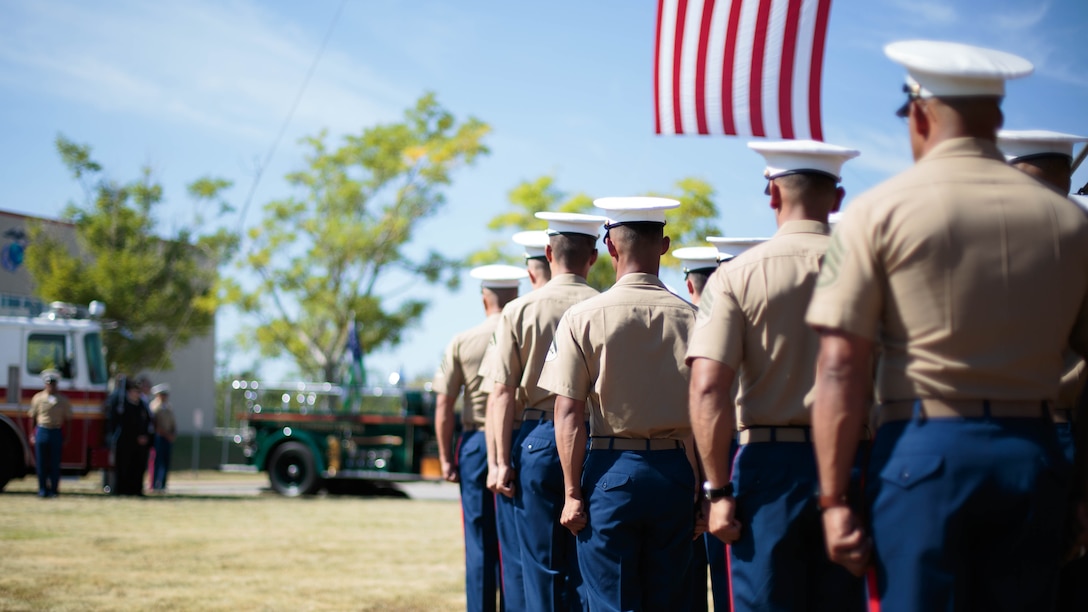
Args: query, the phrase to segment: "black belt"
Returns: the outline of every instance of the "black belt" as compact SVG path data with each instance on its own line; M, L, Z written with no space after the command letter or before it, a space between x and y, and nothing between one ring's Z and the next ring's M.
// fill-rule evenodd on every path
M537 409L526 409L522 412L521 419L523 421L533 420L540 421L552 421L554 418L554 412Z
M781 442L786 443L808 443L812 442L811 428L807 426L752 426L738 432L738 444Z
M684 448L683 442L679 440L663 438L653 438L649 439L641 438L596 437L590 439L590 450L615 450L648 451L671 450Z

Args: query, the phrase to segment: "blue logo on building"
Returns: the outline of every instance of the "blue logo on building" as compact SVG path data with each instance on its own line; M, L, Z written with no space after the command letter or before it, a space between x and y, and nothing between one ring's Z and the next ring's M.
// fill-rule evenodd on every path
M11 228L4 233L5 243L0 251L0 265L6 270L10 272L15 272L22 264L25 258L25 252L28 242L27 235L23 230L16 228Z

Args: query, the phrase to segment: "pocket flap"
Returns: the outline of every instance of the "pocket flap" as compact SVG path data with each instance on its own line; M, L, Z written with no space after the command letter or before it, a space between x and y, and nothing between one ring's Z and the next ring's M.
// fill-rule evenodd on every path
M525 452L534 453L553 448L555 445L555 441L553 437L548 437L542 436L536 437L530 436L523 441L523 447Z
M612 490L621 487L631 481L631 478L628 474L610 473L602 476L596 484L596 487L604 491Z
M943 464L943 457L935 455L924 455L920 456L908 456L894 457L887 462L879 476L885 481L907 489L939 472Z

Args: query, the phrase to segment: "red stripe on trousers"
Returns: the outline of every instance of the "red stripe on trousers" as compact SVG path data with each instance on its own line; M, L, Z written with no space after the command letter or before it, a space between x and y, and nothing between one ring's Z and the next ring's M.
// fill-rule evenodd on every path
M820 120L821 115L820 98L823 56L828 24L831 0L820 0L817 8L809 83L809 122L812 140L823 141L822 128Z
M673 63L672 84L673 114L675 133L683 134L683 124L681 116L680 99L680 77L682 58L682 52L685 22L686 18L687 0L678 0L676 18L676 23L673 44Z
M790 0L787 10L778 83L779 122L781 137L785 139L795 138L792 117L792 88L796 48L802 0Z
M876 569L871 567L866 571L866 580L868 600L868 608L869 612L880 612L881 607L877 588Z
M736 38L739 27L742 0L731 0L725 43L725 50L722 69L722 120L724 133L733 135L737 133L733 111L733 70L736 57Z
M705 104L705 85L707 51L711 21L716 0L705 0L701 18L696 69L695 90L695 108L698 134L708 134Z

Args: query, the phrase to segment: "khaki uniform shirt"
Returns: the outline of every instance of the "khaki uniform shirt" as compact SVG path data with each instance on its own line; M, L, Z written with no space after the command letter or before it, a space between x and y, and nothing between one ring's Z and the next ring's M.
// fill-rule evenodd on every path
M167 437L176 435L176 421L169 402L163 402L159 397L155 397L150 404L150 408L154 422L156 435Z
M504 308L482 373L492 387L495 382L517 388L517 403L525 407L550 412L554 409L555 394L540 388L537 384L559 320L568 308L600 293L589 286L584 278L571 274L562 274L554 277L541 288L510 302ZM514 421L521 421L518 413Z
M589 398L591 435L599 437L658 438L684 439L692 434L687 406L689 370L684 361L688 337L694 325L696 310L692 305L671 293L655 274L629 273L620 278L608 291L571 307L560 321L538 385L556 394L575 399Z
M1076 205L1008 165L992 142L967 137L940 143L910 169L858 197L850 206L834 233L806 320L810 325L844 331L877 342L882 350L876 385L877 401L923 398L1022 400L1056 399L1067 346L1084 356L1088 349L1088 218Z
M59 393L51 395L47 390L42 390L33 396L28 412L28 416L35 421L36 426L48 429L60 428L67 422L73 418L73 412L68 399Z
M499 319L499 313L490 316L482 323L455 336L446 349L441 365L432 382L432 389L437 393L455 397L463 388L462 424L477 429L483 429L486 417L486 405L489 391L483 384L483 379L479 371L485 352Z
M820 336L805 323L805 313L819 274L821 259L829 242L827 225L816 221L792 221L783 224L771 240L744 253L718 269L712 276L702 294L696 325L689 341L687 360L702 357L723 363L737 372L740 383L737 399L737 429L760 426L809 425L812 398L807 396L813 387Z

